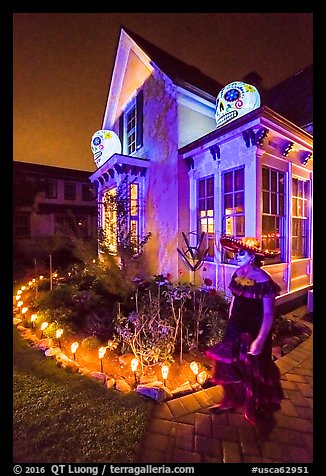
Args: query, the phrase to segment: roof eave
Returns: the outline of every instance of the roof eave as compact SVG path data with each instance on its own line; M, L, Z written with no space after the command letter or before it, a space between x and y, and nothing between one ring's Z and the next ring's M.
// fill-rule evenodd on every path
M177 152L181 155L189 153L194 149L200 147L209 142L232 131L233 129L237 129L246 123L259 117L275 123L287 130L290 134L299 135L303 135L309 142L313 139L312 135L295 124L291 122L273 110L266 106L262 106L247 114L221 128L218 128L211 132L180 148Z
M175 79L171 78L175 84L209 101L215 103L216 101L216 97L215 97L203 90L181 79L177 77Z

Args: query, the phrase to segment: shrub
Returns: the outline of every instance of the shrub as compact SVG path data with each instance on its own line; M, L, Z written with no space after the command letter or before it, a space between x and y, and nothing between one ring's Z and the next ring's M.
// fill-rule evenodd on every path
M182 354L183 349L187 351L202 349L217 342L223 337L225 328L228 309L228 303L223 294L214 290L200 289L192 285L177 283L173 283L166 277L159 275L152 280L139 281L133 299L135 306L133 310L128 312L124 309L122 313L119 311L114 321L116 331L121 344L121 351L132 351L139 359L142 365L149 365L166 360L178 351Z
M101 346L102 343L101 342L99 338L95 336L89 336L85 338L84 338L81 343L82 347L88 350L94 349Z
M75 287L67 284L65 284L60 286L56 287L52 290L41 294L38 300L38 305L40 310L50 309L54 310L60 308L66 307L69 308L73 306L73 296L76 291Z
M74 319L75 314L72 310L64 308L57 309L49 309L43 310L38 313L38 317L36 326L40 327L41 323L45 321L49 323L49 325L53 323L58 328L63 328L65 337L66 336L73 334L77 329Z

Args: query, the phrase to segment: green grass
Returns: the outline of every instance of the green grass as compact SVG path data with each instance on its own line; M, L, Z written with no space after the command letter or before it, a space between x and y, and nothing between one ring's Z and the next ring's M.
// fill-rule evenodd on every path
M45 357L42 352L31 348L21 337L14 327L14 337L13 426L13 443L14 463L62 463L66 462L75 463L130 463L137 462L143 435L146 429L154 402L148 400L133 392L123 395L114 390L107 389L102 385L78 374L71 373L59 367L54 359Z

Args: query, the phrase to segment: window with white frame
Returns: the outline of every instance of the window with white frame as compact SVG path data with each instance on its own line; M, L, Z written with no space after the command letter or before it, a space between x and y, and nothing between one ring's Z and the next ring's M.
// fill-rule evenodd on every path
M263 204L262 215L262 246L263 250L274 251L281 252L277 260L284 259L284 247L285 239L284 235L285 221L285 173L271 168L263 167L262 170L262 200Z
M205 231L204 247L208 250L207 259L210 260L214 259L214 177L210 176L198 180L197 200L198 220L198 235Z
M308 215L309 181L308 181L293 177L292 180L292 252L291 254L292 258L304 258L308 256L308 232L309 222Z
M244 237L245 231L244 199L244 166L233 170L229 170L223 173L222 177L223 197L223 213L222 217L223 229L223 234L231 235L238 238Z
M127 154L129 155L133 153L136 149L136 105L134 102L128 111L127 109L126 115L125 113L126 119L125 124L126 122L126 124L125 128L126 132Z
M141 89L126 107L119 119L119 135L122 147L122 153L126 153L127 155L131 155L143 145L143 92Z

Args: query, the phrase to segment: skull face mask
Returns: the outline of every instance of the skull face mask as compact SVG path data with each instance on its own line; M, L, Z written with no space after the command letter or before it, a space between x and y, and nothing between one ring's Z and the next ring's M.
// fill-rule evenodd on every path
M115 132L107 130L98 130L92 137L91 144L91 148L94 156L94 160L97 167L99 167L115 153L121 154L121 143L119 138Z
M217 96L215 117L217 128L222 126L244 115L260 106L260 96L256 88L253 86L244 82L236 81L229 84L222 89Z

